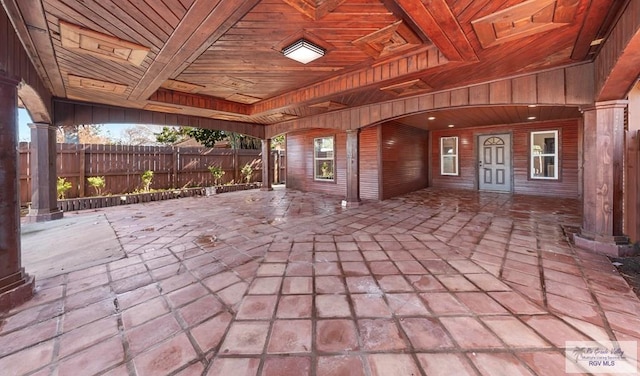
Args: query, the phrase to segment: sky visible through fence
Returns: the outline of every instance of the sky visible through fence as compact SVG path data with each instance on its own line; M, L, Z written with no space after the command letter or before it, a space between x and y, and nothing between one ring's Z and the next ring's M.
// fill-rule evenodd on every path
M126 129L135 127L135 124L106 124L101 127L101 135L110 137L116 141L124 138L125 136L123 133ZM32 120L25 109L20 108L18 109L19 125L18 130L19 134L18 137L20 142L30 142L30 129L28 125ZM158 128L153 132L160 132L162 128L161 126L152 126Z

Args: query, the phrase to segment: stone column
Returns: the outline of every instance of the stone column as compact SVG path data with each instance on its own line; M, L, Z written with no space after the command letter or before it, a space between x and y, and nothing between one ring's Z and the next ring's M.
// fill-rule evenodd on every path
M29 125L31 132L31 141L30 148L31 158L30 162L31 172L31 187L32 191L31 206L28 214L26 220L30 222L41 222L63 218L63 213L57 208L56 155L56 128L46 123L34 123Z
M271 162L272 158L271 153L271 139L263 139L262 142L262 185L261 190L266 191L272 190L273 173L271 169Z
M615 101L599 102L589 108L584 109L583 176L583 223L580 232L574 239L578 247L616 256L623 255L631 251L628 238L623 233L622 221L623 215L623 177L624 141L624 110L627 105L627 101Z
M0 191L2 195L0 202L0 261L0 311L6 310L18 305L32 297L34 285L34 278L25 273L21 265L19 193L18 184L19 178L17 164L18 129L17 110L17 82L0 75Z
M346 173L346 198L343 203L347 206L351 206L358 205L360 201L359 182L359 139L360 129L355 130L347 130L346 149L346 160L347 164Z

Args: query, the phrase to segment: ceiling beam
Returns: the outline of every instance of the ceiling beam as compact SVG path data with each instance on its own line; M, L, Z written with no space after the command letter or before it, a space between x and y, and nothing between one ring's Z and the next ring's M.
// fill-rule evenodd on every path
M478 57L454 15L445 0L432 0L424 2L420 0L396 0L397 4L405 14L413 23L417 27L428 37L449 60L454 61L477 61Z
M603 101L625 99L640 75L640 0L631 0L606 41L595 61L596 69L596 101Z
M145 100L161 86L167 79L175 77L187 66L223 35L227 31L241 18L257 4L260 0L244 0L239 5L237 0L220 0L216 2L209 0L197 0L189 9L147 70L142 78L133 89L128 99L135 100Z
M182 106L186 106L241 115L250 115L251 105L242 103L235 102L200 94L187 93L161 88L150 96L149 100Z
M577 37L576 42L571 57L574 60L581 61L585 59L591 49L591 43L597 38L602 22L602 15L607 14L614 2L614 0L599 0L597 1L591 1L582 27Z
M3 0L2 2L27 53L42 80L54 96L62 97L66 97L66 92L60 69L56 60L54 50L50 37L50 33L42 4L40 0Z
M266 99L253 104L253 115L274 111L281 111L292 107L297 104L311 104L332 99L337 95L356 92L360 90L374 86L387 86L391 84L413 80L422 76L427 73L434 73L436 69L451 69L463 63L452 63L434 46L430 45L397 58L386 60L375 65L335 76L323 81Z

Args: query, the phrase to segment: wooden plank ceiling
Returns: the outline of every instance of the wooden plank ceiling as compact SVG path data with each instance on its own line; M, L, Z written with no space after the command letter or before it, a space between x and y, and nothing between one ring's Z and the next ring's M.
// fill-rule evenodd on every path
M498 78L592 59L598 47L591 42L605 36L624 1L604 0L332 0L100 0L1 0L21 32L21 37L46 83L57 97L89 102L263 124L270 124L329 111L476 83ZM462 120L475 125L521 121L532 110L525 107L460 112L456 121L454 112L442 113L440 127ZM326 50L324 57L303 65L287 58L281 53L284 47L303 37ZM577 117L576 109L536 108L538 119ZM406 118L407 124L429 128L430 124L425 116Z

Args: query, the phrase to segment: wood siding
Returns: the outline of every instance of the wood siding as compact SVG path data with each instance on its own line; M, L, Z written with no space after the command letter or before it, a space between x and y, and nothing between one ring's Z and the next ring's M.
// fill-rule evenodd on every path
M629 1L627 7L604 42L602 49L595 60L595 102L603 101L625 99L635 83L640 72L638 68L638 52L633 50L640 44L640 1Z
M335 111L269 125L265 131L266 138L283 133L315 127L330 128L342 130L355 129L396 119L401 122L404 115L420 114L435 110L442 110L454 108L475 107L498 105L524 105L539 104L538 112L549 106L570 106L588 105L593 102L593 62L577 65L497 80L475 85L444 90L440 92L412 96ZM544 115L552 119L553 114Z
M315 129L287 134L286 140L287 160L287 172L286 187L307 192L313 192L329 194L344 197L346 194L346 133L323 129ZM320 181L314 181L314 171L313 167L314 159L313 150L314 138L331 136L335 136L334 151L335 155L334 182Z
M39 96L45 111L50 115L51 113L51 95L48 89L43 83L22 45L3 7L0 7L0 76L3 75L24 82L32 88L35 93ZM32 102L33 98L22 98L24 103L31 112L39 112L43 110L29 107ZM47 118L38 113L32 113L33 121L42 121Z
M360 199L380 200L380 176L379 172L380 162L380 154L379 150L381 126L373 126L362 130L360 134L359 154L360 158L359 174L360 180Z
M579 190L580 183L579 174L579 123L577 119L568 121L520 124L513 126L499 126L453 130L434 131L431 143L432 151L431 164L432 168L431 185L440 188L463 189L477 189L478 160L477 151L477 137L484 134L503 133L512 133L512 163L513 193L576 198L580 197ZM529 178L529 155L530 131L558 130L560 167L558 180L538 180ZM455 136L459 137L459 176L446 176L440 175L440 137Z
M386 199L428 187L428 131L395 123L386 123L381 126L381 133L382 187L381 198Z

